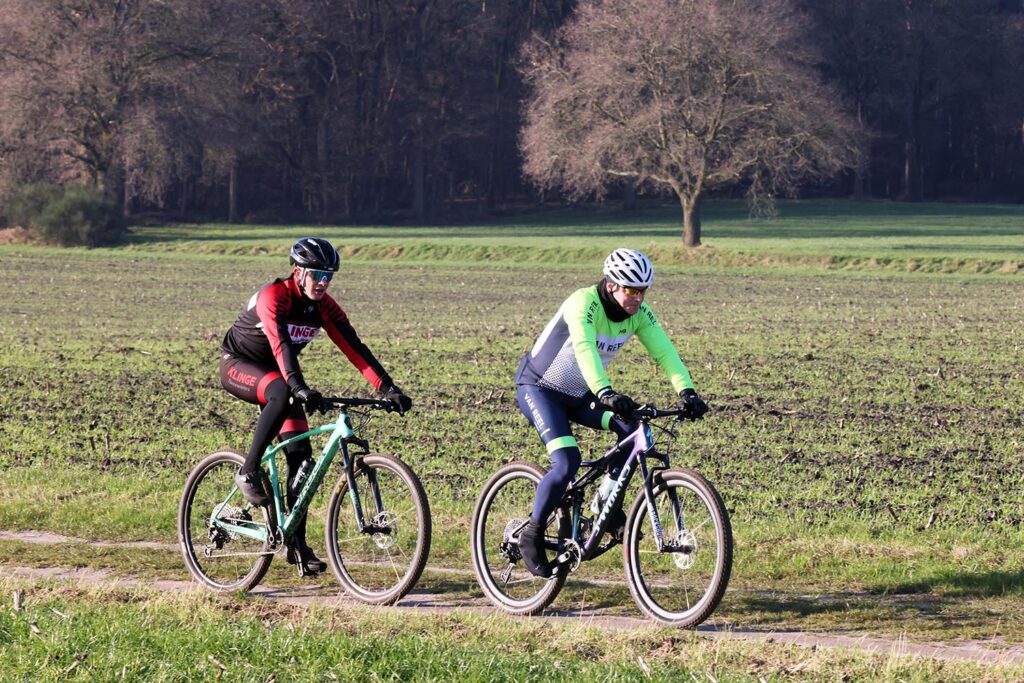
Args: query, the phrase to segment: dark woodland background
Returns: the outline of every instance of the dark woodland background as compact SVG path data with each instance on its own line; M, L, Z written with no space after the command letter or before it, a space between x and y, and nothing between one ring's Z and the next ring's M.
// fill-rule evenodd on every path
M524 176L519 141L525 99L521 48L531 36L550 36L572 15L576 2L567 0L0 0L0 201L27 183L95 184L120 203L126 214L156 212L186 220L372 222L475 220L509 205L562 200L556 192L541 193ZM821 76L842 94L842 106L866 131L858 165L830 181L803 188L806 195L907 200L1024 201L1024 0L802 0L796 4L807 15ZM688 3L666 0L667 22ZM631 193L611 190L606 201L630 200Z

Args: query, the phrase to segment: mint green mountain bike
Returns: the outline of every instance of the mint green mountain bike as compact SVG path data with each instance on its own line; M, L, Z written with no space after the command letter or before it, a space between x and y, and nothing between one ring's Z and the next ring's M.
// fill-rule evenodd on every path
M342 408L336 422L317 427L268 449L262 460L273 502L265 507L255 507L245 500L232 480L245 459L239 452L226 448L206 456L189 474L179 506L178 535L186 566L195 579L211 589L224 592L251 590L265 575L275 554L283 553L294 544L293 532L340 450L344 470L329 499L324 532L329 563L336 578L353 597L368 604L394 604L416 584L428 559L431 537L431 517L427 497L417 475L395 455L371 454L368 442L357 437L347 407L393 410L396 406L388 400L349 398L324 398L326 409ZM276 455L288 445L323 433L330 436L304 485L292 510L285 512L283 483L278 473ZM369 412L358 413L369 419Z

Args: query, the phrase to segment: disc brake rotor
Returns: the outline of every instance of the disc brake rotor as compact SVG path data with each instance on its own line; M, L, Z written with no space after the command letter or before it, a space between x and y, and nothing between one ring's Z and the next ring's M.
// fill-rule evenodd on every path
M698 546L696 538L690 530L683 530L676 534L672 540L671 545L675 547L687 547L690 549L685 552L672 552L673 560L677 568L683 570L690 569L696 562L697 558Z
M397 541L398 528L397 525L397 517L391 511L386 511L377 514L370 520L370 524L375 527L382 528L388 528L387 532L382 531L371 534L371 537L375 545L380 549L387 549L394 545Z

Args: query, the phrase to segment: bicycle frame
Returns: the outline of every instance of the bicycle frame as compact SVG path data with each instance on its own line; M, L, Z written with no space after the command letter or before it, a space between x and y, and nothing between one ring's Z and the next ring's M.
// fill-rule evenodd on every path
M669 467L668 457L654 451L653 430L646 421L642 421L637 429L599 459L582 463L590 469L571 484L566 494L572 501L572 539L575 543L580 536L585 489L605 471L603 466L615 452L627 447L631 450L608 497L594 521L589 537L580 548L580 561L592 560L612 546L600 546L599 540L612 513L621 503L633 475L639 470L642 477L642 489L648 504L648 511L654 531L656 544L659 552L672 550L665 545L660 518L654 502L652 476L654 472ZM677 529L681 532L685 527L679 503L675 496L670 496ZM555 560L556 565L572 560L570 551L564 550ZM656 458L663 466L649 469L647 462L648 457Z
M276 520L284 520L276 525L285 538L290 537L301 516L305 514L307 505L320 485L338 451L342 452L346 477L351 484L349 488L350 496L356 511L360 532L366 529L362 507L354 481L354 462L348 451L347 444L353 441L363 446L367 445L355 439L350 416L342 409L336 422L317 427L278 444L268 446L261 461L267 466L270 481ZM284 501L281 495L276 455L289 445L325 433L331 434L304 485L290 513L285 514ZM214 508L211 518L211 523L229 532L245 536L266 543L269 529L259 524L235 524L226 522L220 518L220 513L239 490L234 486L223 502ZM376 490L375 498L379 510L383 507Z

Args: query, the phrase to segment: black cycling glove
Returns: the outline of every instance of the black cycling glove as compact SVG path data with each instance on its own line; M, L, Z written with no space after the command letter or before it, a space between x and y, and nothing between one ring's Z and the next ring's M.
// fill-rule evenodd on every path
M695 420L700 419L710 410L705 401L699 397L694 389L689 388L681 391L679 395L680 401L680 406L684 411L684 417Z
M394 385L386 385L381 388L380 392L383 398L392 402L395 406L398 413L402 416L412 408L412 399L405 394L401 389Z
M303 404L308 414L316 412L325 413L325 408L322 394L318 391L311 389L308 386L302 385L294 388L292 392L296 400Z
M609 387L606 387L597 394L598 399L601 405L625 419L629 420L632 416L638 406L632 398L627 395L616 392Z

